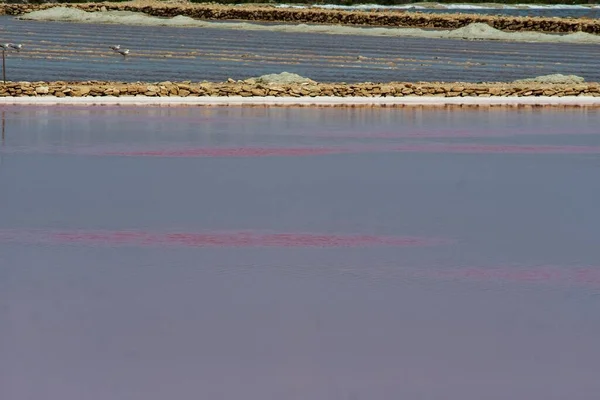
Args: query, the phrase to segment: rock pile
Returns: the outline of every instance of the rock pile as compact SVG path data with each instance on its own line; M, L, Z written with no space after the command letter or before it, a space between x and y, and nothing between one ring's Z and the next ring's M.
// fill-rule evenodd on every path
M481 97L504 96L600 96L600 83L583 83L574 85L529 83L445 83L427 82L411 83L405 82L344 84L340 83L309 83L267 84L258 82L254 79L239 81L230 79L226 82L183 82L137 83L95 81L81 82L14 82L0 83L0 97L17 96L51 96L62 97L71 96L75 97L96 96L143 96L158 97L179 96L183 97L206 96L237 96L250 97L255 96L300 97L306 96L367 97L437 96L442 97L477 96Z
M74 7L87 11L125 11L140 12L159 17L171 17L182 15L197 19L214 20L238 20L272 22L333 24L365 26L455 29L474 23L485 23L497 29L507 31L531 31L551 33L561 33L584 32L600 35L600 21L596 19L579 18L525 17L466 14L428 14L401 10L361 11L281 8L265 5L238 5L234 6L213 4L186 4L151 2L136 2L114 3L104 2L79 4L61 3L27 4L0 4L0 14L17 15L58 6Z

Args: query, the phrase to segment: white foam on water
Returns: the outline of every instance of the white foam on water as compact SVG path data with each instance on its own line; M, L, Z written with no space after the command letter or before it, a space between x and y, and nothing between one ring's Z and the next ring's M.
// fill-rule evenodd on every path
M440 5L437 7L442 8L448 9L465 10L480 10L491 9L495 9L495 7L492 7L483 5L461 4L449 4L447 5ZM506 8L503 6L501 6L497 8Z
M505 8L524 9L532 9L555 10L585 10L595 8L598 6L594 5L577 5L557 4L553 5L531 4L517 4L512 7L506 5Z
M73 8L56 7L45 10L36 11L22 15L18 18L27 20L87 23L103 23L145 26L198 27L202 28L295 33L315 33L326 34L401 37L477 40L495 40L519 42L582 43L600 43L600 36L582 32L567 34L549 34L534 32L504 32L483 23L473 23L461 28L453 30L428 30L416 28L356 27L351 26L292 24L266 25L256 23L238 22L219 22L199 20L184 16L178 16L171 18L163 18L150 16L142 13L123 11L89 12Z
M600 8L600 5L586 4L581 5L559 4L546 5L532 4L515 4L507 5L498 3L474 4L462 4L458 3L454 4L426 3L412 3L401 5L385 5L369 4L347 5L322 4L308 5L279 4L274 7L281 8L314 8L329 9L352 10L362 10L387 9L391 10L396 9L422 9L433 10L438 9L461 10L484 10L505 9L509 10L528 9L553 10L584 10Z
M319 4L307 6L305 5L279 4L274 7L281 8L313 8L336 9L352 10L371 9L441 9L464 10L482 10L505 9L526 9L569 10L583 10L600 8L600 5L587 4L581 5L557 4L549 5L527 4L514 4L508 5L496 3L490 3L478 5L472 4L450 4L428 3L425 4L413 3L402 5L387 5L369 4L347 5Z
M274 5L275 8L286 8L303 9L307 8L310 6L300 5L281 4Z
M409 9L426 9L426 7L418 5L409 4L405 5L389 5L367 4L362 4L350 6L342 5L324 4L322 5L315 5L309 6L310 8L327 9L352 10L358 10L387 9L398 9L402 10Z

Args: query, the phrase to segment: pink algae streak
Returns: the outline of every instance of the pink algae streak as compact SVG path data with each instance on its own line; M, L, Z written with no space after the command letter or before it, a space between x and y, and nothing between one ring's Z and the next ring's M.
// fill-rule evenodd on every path
M104 152L99 155L106 156L159 157L290 157L311 156L358 153L442 153L469 154L600 154L600 147L594 146L523 145L507 144L480 144L462 143L458 144L438 143L421 143L419 144L382 145L355 145L348 147L335 146L315 147L226 147L179 149L141 150Z
M317 248L361 247L380 246L425 246L449 243L447 240L435 238L357 235L316 234L310 233L265 233L250 231L218 232L203 232L199 233L185 232L116 231L47 230L5 230L0 232L0 241L35 244L76 244L96 246L153 246L198 247L274 247Z
M590 146L570 146L540 145L500 145L470 144L413 144L396 146L390 149L395 152L436 153L450 153L483 154L488 153L497 154L600 154L600 147Z

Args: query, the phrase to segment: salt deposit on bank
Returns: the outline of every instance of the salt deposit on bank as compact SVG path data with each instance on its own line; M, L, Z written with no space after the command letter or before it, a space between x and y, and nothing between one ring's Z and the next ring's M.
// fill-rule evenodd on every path
M277 74L269 74L254 78L247 79L245 83L282 84L313 84L318 83L311 79L297 74L284 71ZM570 85L585 84L585 78L575 75L553 74L531 77L512 81L512 83L519 84L524 84L528 83L541 84Z
M316 83L316 82L308 78L298 75L298 74L286 72L285 71L278 74L268 74L255 78L251 78L246 82L250 81L254 83L273 84L307 84Z
M44 97L0 97L0 104L27 105L79 105L83 106L98 105L175 106L332 106L351 107L364 106L368 107L381 106L497 106L600 106L600 98L575 96L563 97L549 97L545 96L533 97L490 97L486 98L474 97L463 97L445 98L428 96L424 97L415 97L393 98L386 97L374 98L306 97L297 98L291 97L243 97L239 96L229 97L148 97L142 96L120 97L63 97L48 96Z
M574 75L552 74L550 75L538 76L538 77L522 79L513 81L513 83L522 84L528 83L551 84L556 84L573 85L585 83L585 79L582 77Z
M216 22L200 20L180 15L172 18L153 17L142 13L125 11L111 11L89 12L73 8L55 7L46 10L34 11L23 15L18 18L29 20L86 23L105 23L148 26L195 27L201 28L296 33L314 33L340 35L352 35L402 37L479 40L497 40L517 42L580 43L600 43L600 36L583 32L567 34L550 34L534 32L505 32L494 28L484 23L472 23L464 27L452 30L426 30L418 28L409 28L361 27L332 25L282 24L273 25L239 22Z

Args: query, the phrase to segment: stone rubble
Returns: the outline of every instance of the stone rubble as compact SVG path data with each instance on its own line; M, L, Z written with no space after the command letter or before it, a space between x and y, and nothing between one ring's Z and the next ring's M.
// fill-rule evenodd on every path
M56 81L52 82L14 82L0 83L0 97L45 96L67 97L108 96L120 97L132 96L166 97L173 96L190 97L207 96L220 97L235 96L250 97L263 96L286 97L312 97L323 96L346 97L392 97L415 96L461 97L470 96L486 97L505 96L513 97L534 96L549 96L553 97L572 96L593 96L600 97L600 83L594 82L575 84L559 84L499 82L495 83L468 83L456 82L450 83L430 82L348 83L274 83L268 84L257 82L255 78L239 81L230 79L225 82L172 82L168 81L154 83L134 82L136 83L97 81L75 82Z

